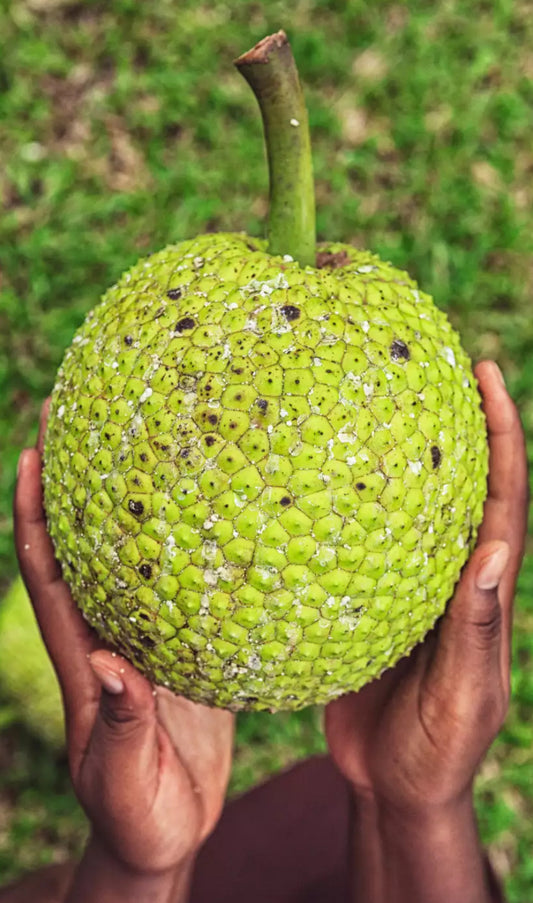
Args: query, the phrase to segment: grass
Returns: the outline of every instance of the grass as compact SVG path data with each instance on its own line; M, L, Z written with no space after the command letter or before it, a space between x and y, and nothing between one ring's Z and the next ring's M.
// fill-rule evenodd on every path
M38 411L73 332L104 289L136 258L169 242L206 230L239 229L263 233L267 179L259 120L250 91L229 62L269 31L286 27L305 83L313 135L320 236L366 245L413 273L449 314L473 357L497 358L522 414L531 459L533 452L532 192L531 109L533 98L533 22L527 0L442 0L440 4L316 0L235 3L161 0L154 5L125 0L74 2L70 0L0 0L0 29L4 45L0 61L0 194L5 212L0 223L0 403L0 589L16 574L10 509L18 450L34 438ZM512 708L506 725L481 771L476 789L482 832L513 903L533 898L533 869L530 856L533 839L533 559L530 554L523 571L517 605ZM69 789L64 765L11 721L6 702L0 739L0 873L3 880L79 849L85 829ZM291 760L323 747L315 712L296 717L247 716L241 720L233 789L242 789Z

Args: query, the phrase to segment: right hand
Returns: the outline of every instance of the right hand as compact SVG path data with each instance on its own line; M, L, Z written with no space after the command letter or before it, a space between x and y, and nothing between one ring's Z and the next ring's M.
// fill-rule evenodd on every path
M408 657L361 690L333 701L326 709L326 732L331 755L357 793L396 811L415 814L419 822L423 812L448 809L459 800L470 799L475 772L502 725L507 710L510 688L510 658L512 610L516 581L522 559L527 526L528 494L526 448L518 414L503 384L498 368L490 361L476 367L488 428L490 456L488 491L477 547L463 570L445 616Z
M61 687L65 710L69 764L75 792L92 824L93 834L101 845L124 866L140 874L153 874L171 870L189 862L216 824L222 810L231 767L234 718L229 712L195 704L158 686L157 691L132 665L106 648L80 614L62 577L46 527L41 484L41 451L47 410L44 406L37 448L24 450L20 458L14 509L16 544L20 566L45 643Z

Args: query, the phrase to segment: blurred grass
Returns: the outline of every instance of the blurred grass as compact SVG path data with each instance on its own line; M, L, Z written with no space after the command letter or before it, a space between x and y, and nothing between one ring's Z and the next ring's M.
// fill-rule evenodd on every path
M15 574L10 508L18 449L34 438L38 411L73 332L103 290L142 253L204 230L243 229L261 235L266 207L267 178L259 118L249 89L233 70L230 61L269 31L287 28L306 88L313 136L320 236L368 246L413 273L447 310L473 357L494 356L500 363L523 416L530 458L533 454L532 178L533 20L528 0L443 0L439 4L317 0L282 2L162 0L151 6L124 0L73 2L66 0L0 0L0 122L0 193L4 210L0 228L0 588ZM507 725L483 767L476 789L482 832L513 903L533 899L533 725L533 558L528 556L518 593L513 681L514 699ZM0 875L4 880L43 862L59 860L80 848L85 828L70 791L64 766L16 725L8 704L0 704ZM298 757L323 748L316 711L296 716L246 716L240 720L233 789L238 790Z

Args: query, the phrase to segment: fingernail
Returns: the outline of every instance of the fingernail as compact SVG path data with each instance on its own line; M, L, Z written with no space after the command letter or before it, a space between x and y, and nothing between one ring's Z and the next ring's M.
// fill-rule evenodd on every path
M499 366L496 362L492 362L495 375L498 377L499 381L504 388L505 386L505 382L503 374Z
M489 590L497 587L502 577L508 562L509 556L509 547L507 543L501 543L488 557L484 559L476 578L476 584L479 589L484 590Z
M27 455L27 449L25 449L20 453L17 465L17 480L19 479L22 472Z
M114 695L118 695L124 691L124 684L120 677L114 672L106 668L95 662L91 661L90 663L93 671L105 690L109 693Z

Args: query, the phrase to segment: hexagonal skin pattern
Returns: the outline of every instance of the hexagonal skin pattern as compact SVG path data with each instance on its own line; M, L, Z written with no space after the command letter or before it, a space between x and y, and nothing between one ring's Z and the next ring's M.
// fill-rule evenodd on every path
M199 702L233 709L297 709L312 703L324 703L375 678L418 644L442 613L475 540L485 496L488 459L485 421L469 361L446 317L408 276L370 253L339 244L321 246L322 268L302 268L290 258L269 256L264 242L239 234L203 235L157 252L127 271L87 318L65 356L53 394L44 453L45 506L56 553L75 600L91 625L154 681Z

